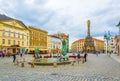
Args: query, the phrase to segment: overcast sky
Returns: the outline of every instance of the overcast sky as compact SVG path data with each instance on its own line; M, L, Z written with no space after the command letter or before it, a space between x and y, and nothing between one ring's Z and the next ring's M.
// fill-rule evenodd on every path
M96 37L103 37L105 31L110 31L112 35L114 35L118 34L118 29L116 26L120 20L120 0L0 0L0 13L2 14L6 14L6 15L22 21L28 26L29 25L37 27L44 30L48 31L49 34L54 34L59 32L63 32L70 35L70 43L80 38L82 38L86 36L87 34L87 20L90 19L91 21L91 36Z

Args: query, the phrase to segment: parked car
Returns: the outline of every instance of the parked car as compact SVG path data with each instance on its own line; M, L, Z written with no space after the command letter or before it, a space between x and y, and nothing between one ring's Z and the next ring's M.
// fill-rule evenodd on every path
M2 57L2 51L0 51L0 57Z

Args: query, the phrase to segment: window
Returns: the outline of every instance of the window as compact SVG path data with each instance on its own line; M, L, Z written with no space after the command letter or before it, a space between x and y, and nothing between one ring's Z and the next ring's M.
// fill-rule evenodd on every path
M22 34L22 39L24 39L24 34Z
M28 41L28 37L27 35L27 39Z
M9 29L8 34L9 38L11 35L11 31Z
M18 33L18 38L20 38L20 33Z
M2 32L2 36L5 36L5 29L3 29Z
M11 43L11 40L8 40L8 45L12 44Z
M16 32L14 32L14 37L16 37Z
M15 46L16 41L14 39L13 43Z
M24 41L22 41L22 45L24 45Z
M27 42L27 47L28 45L28 40Z
M2 39L2 44L5 44L5 39Z
M20 45L20 41L18 41L18 45Z

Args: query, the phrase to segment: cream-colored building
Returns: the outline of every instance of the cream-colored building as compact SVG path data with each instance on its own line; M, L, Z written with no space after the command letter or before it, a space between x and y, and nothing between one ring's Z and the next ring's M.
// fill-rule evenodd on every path
M115 36L111 36L110 38L109 45L107 46L109 46L108 50L112 53L115 53Z
M25 51L28 50L29 46L29 32L28 28L24 25L24 23L18 20L14 19L6 19L2 18L4 19L0 19L0 49L1 51L4 47L7 51L7 49L11 49L12 54L13 53L17 53L19 51L20 52L23 47L25 50Z
M62 40L58 37L51 35L49 35L51 39L51 53L56 54L56 53L59 54L61 53L62 45Z
M104 50L106 51L107 49L107 52L114 53L116 52L115 47L115 36L111 36L110 39L110 41L109 39L107 43L105 39L104 46Z

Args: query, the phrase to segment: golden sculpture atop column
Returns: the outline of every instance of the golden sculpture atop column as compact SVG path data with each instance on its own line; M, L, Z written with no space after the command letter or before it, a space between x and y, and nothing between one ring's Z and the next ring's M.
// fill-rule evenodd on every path
M94 52L95 50L94 41L92 40L92 36L90 36L90 20L87 20L87 24L88 28L87 35L85 39L84 48L83 46L83 51L90 52Z
M90 38L90 20L87 21L88 29L88 35Z

